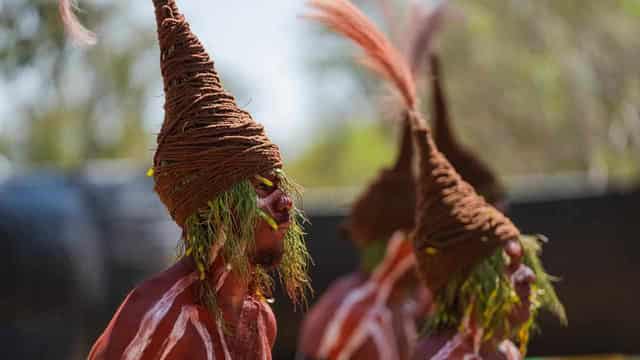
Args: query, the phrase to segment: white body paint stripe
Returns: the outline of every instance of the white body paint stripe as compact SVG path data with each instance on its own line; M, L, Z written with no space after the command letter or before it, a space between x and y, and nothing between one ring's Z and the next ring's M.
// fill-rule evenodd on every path
M369 327L368 332L371 336L378 351L379 359L399 359L397 352L394 357L392 349L392 345L387 337L386 331L385 331L378 325L373 325Z
M354 305L374 292L376 293L376 299L370 311L364 317L352 334L348 342L338 355L338 359L348 358L365 340L368 333L367 326L371 324L372 316L383 307L396 281L415 265L415 256L412 254L404 259L393 268L391 273L383 279L381 278L389 269L392 265L406 238L399 230L389 241L385 258L381 264L375 269L370 279L360 287L352 291L345 299L337 310L333 319L328 325L321 342L318 352L319 357L324 358L328 357L339 338L344 323Z
M377 303L384 302L386 301L397 280L408 271L417 263L415 257L412 253L411 255L401 261L388 277L383 283L379 284L380 290L376 300Z
M350 358L353 353L364 343L368 335L371 335L369 331L369 327L376 326L378 324L372 323L365 318L361 323L362 324L367 323L366 326L359 326L352 332L351 336L345 346L339 351L337 358L341 360L345 360Z
M139 360L142 356L144 351L151 341L151 337L155 331L158 325L172 306L175 298L183 292L187 288L198 278L196 273L194 272L178 280L153 306L142 318L139 329L133 339L124 351L123 356L123 360Z
M327 328L322 339L318 354L320 358L328 358L331 349L339 338L342 325L349 313L352 306L370 294L374 289L374 283L366 283L365 285L351 292L345 299L335 313L335 316Z
M385 303L392 288L396 280L400 277L415 264L415 257L412 255L404 259L398 265L392 272L384 283L379 286L379 291L377 292L375 301L370 310L364 316L362 320L353 331L352 335L347 344L337 358L349 358L362 344L366 338L368 328L373 323L375 314L382 311L381 309L386 310ZM332 325L336 324L338 331L341 329L346 317L339 320L337 318ZM329 352L335 343L327 345ZM328 352L324 357L328 357ZM372 281L371 285L375 284Z
M267 339L266 332L266 328L263 314L261 310L259 310L258 315L257 323L258 331L258 337L260 342L262 359L268 360L268 355L271 350Z
M412 354L414 350L416 344L418 340L418 333L415 318L416 320L417 305L414 301L410 301L403 306L402 321L402 327L404 334L408 346L407 353Z
M327 358L332 348L339 339L342 326L351 309L355 304L363 299L376 289L378 278L385 272L399 250L402 244L406 239L402 232L398 231L392 237L389 241L385 258L381 264L374 270L370 280L357 289L354 289L345 299L337 310L333 319L329 324L323 336L317 355L321 358Z
M175 323L169 336L165 341L162 347L162 352L160 360L165 360L166 358L177 343L183 336L185 332L187 323L189 316L187 307L183 307L180 313L178 318Z
M400 355L395 337L394 329L393 324L393 317L391 311L386 307L381 307L379 316L381 320L381 330L385 330L384 331L386 347L389 351L390 355L393 355L388 359L399 359Z
M202 340L206 352L207 360L215 360L215 355L213 351L213 346L211 338L205 326L200 322L198 310L195 306L185 305L182 308L178 318L175 323L169 336L163 347L160 360L165 360L170 353L179 341L184 336L188 322L190 322L195 328Z
M216 283L215 290L216 294L219 291L224 284L224 282L226 279L230 271L230 269L226 268L225 269L218 279Z
M218 336L219 336L223 351L225 358L225 360L231 360L231 356L226 342L222 327L222 324L220 320L216 321Z
M199 334L204 344L206 352L207 360L215 360L215 353L214 355L212 340L208 331L202 322L200 321L198 312L196 306L190 306L190 318L191 322L194 326ZM224 341L224 339L221 340Z
M430 360L449 360L452 352L456 350L456 348L463 342L461 337L458 333L454 338L446 343Z
M505 356L508 360L520 360L522 356L519 351L516 347L511 341L505 340L499 345L499 349Z

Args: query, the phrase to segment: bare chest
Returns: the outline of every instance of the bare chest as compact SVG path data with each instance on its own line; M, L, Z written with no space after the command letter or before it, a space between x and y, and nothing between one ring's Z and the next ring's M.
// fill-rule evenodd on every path
M135 360L158 359L162 360L177 359L271 359L271 347L275 338L275 319L268 305L250 297L245 298L238 323L231 330L226 331L221 321L216 319L205 307L196 304L194 295L195 277L190 274L177 280L166 290L153 296L153 300L147 300L146 293L132 293L125 301L103 334L94 346L88 359L116 359Z

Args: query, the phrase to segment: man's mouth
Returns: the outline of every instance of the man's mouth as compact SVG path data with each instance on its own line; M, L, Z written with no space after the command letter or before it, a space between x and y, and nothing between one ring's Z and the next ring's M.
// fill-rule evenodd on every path
M285 213L273 215L263 210L259 209L259 214L263 219L274 231L281 230L286 230L290 225L290 213Z
M275 214L274 219L278 225L279 228L286 227L288 227L290 223L290 217L289 213L284 213L282 214L276 215Z

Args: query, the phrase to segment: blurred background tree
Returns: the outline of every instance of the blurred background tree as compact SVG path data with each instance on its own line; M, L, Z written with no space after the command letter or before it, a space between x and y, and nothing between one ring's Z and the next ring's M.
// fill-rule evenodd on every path
M149 97L149 89L157 82L156 69L147 69L144 61L153 55L153 28L141 25L127 13L127 1L99 2L85 2L79 16L101 34L97 46L85 49L73 46L66 38L59 19L56 1L28 0L5 0L0 3L0 74L11 109L11 119L4 119L0 150L18 165L44 165L70 169L83 165L88 159L122 157L144 159L148 161L151 135L145 129L142 116ZM107 29L126 27L134 36L111 36Z
M640 3L636 0L595 1L567 0L457 0L450 3L463 14L463 19L449 21L440 37L438 50L442 55L445 84L456 131L464 143L479 153L501 176L576 173L598 182L637 182L640 177L640 73L637 63L640 53ZM93 48L76 48L65 39L53 0L5 0L0 3L0 93L10 105L8 115L0 120L0 155L19 165L49 165L72 170L95 158L128 158L147 165L153 148L153 132L160 124L162 96L153 23L147 7L139 8L126 1L82 1L81 20L98 33L99 43ZM299 23L312 31L299 31L298 50L306 64L308 98L294 100L308 105L305 140L287 154L288 170L306 187L361 186L394 157L397 128L392 121L379 121L382 116L393 118L393 107L380 83L352 62L353 46L313 25ZM405 23L408 0L358 0L359 4L384 28ZM233 87L234 80L245 75L233 68L223 70L225 81L245 106L253 93L252 83ZM396 24L385 24L380 3L399 16ZM144 124L152 114L154 124ZM422 0L428 6L436 1Z
M640 177L640 68L637 62L640 56L640 2L629 0L611 1L458 0L451 3L464 17L448 22L441 34L438 49L442 56L446 89L455 129L463 142L474 149L502 176L579 173L598 183L637 182ZM312 52L318 84L334 82L335 86L326 86L321 96L330 99L337 86L350 85L332 114L325 105L323 115L334 128L305 152L290 170L304 185L325 186L359 185L374 174L380 166L390 163L395 147L390 145L395 139L388 136L371 136L380 133L392 134L389 123L381 124L379 113L388 112L388 101L380 102L380 90L365 72L354 68L352 57L355 49L342 39L321 32L315 35L332 51ZM362 1L370 10L383 3L394 11L401 23L406 1ZM371 14L378 20L383 19L379 6ZM423 103L427 112L429 103L426 93Z

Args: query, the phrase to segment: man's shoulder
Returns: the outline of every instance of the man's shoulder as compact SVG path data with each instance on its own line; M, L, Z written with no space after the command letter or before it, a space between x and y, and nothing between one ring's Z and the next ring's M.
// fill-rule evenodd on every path
M144 345L151 342L162 321L168 318L177 318L179 313L187 298L191 298L190 288L197 278L195 273L180 274L168 270L142 282L128 294L115 313L108 326L92 348L90 359L107 359L115 357L107 354L123 354L128 350L136 349L140 350ZM105 354L101 358L98 354Z
M169 269L146 280L135 287L127 296L121 305L116 315L118 320L116 325L124 326L128 328L135 323L140 323L145 318L157 318L167 314L176 302L182 303L185 301L176 301L192 295L191 287L197 279L197 275L195 272L189 273L180 273Z
M170 295L176 292L182 292L193 284L198 278L196 272L180 264L177 264L143 281L134 288L131 301L158 300L168 294ZM129 305L137 304L133 302Z

